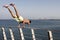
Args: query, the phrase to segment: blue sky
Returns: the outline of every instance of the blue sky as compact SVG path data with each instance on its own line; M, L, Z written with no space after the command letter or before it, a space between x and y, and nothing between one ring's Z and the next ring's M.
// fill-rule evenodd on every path
M12 19L12 18L9 12L6 8L3 8L3 5L9 4L8 5L11 3L15 3L16 6L18 11L19 11L19 15L23 16L24 18L33 19L46 19L44 18L53 19L60 19L60 0L0 0L0 19ZM12 10L13 12L13 9L14 8L10 7Z

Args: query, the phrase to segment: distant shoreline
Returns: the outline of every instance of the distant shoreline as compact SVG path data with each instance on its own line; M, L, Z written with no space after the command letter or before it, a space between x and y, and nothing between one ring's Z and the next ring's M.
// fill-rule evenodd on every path
M60 19L29 19L32 20L59 20L60 22ZM0 19L1 20L15 20L13 19Z

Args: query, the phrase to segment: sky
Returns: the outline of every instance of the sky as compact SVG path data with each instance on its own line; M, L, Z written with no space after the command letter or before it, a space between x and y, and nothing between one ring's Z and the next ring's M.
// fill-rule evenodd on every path
M25 18L32 19L60 19L60 0L0 0L0 19L13 19L11 15L7 9L2 6L7 4L8 6L10 3L14 3L16 6L19 13L19 15L20 15ZM10 6L11 9L14 13L15 15L14 9Z

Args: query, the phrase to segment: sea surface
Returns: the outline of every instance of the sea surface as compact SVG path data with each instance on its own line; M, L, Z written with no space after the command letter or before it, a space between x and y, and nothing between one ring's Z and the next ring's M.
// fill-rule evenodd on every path
M27 25L26 23L25 28L22 28L24 36L25 40L32 40L32 37L31 28L35 29L34 30L36 40L48 40L48 30L52 31L53 39L56 40L60 40L60 19L50 19L52 20L49 19L45 20L47 19L43 20L31 20L31 24L29 25ZM0 36L0 40L3 40L3 36L2 29L1 28L4 27L5 29L6 34L7 38L7 40L11 40L10 31L9 33L9 28L11 28L14 34L14 36L15 40L21 40L21 36L18 29L18 23L14 20L10 19L8 20L4 20L0 19ZM22 24L20 24L21 26L22 27Z

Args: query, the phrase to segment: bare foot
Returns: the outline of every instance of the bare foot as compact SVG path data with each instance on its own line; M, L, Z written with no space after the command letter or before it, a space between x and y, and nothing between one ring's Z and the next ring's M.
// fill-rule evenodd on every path
M11 3L10 6L14 6L16 4Z
M9 6L8 5L4 5L3 7L8 8Z

